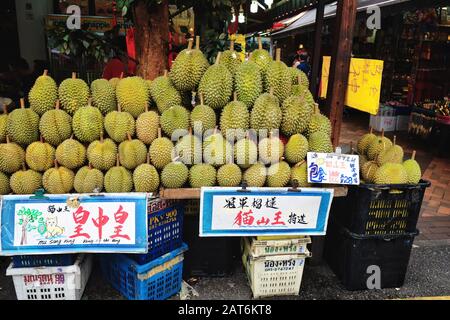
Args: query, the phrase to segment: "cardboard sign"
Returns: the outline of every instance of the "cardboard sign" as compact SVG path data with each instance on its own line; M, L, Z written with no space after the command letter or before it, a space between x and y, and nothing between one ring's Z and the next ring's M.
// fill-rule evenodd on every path
M225 188L214 187L210 188L202 188L200 207L200 236L206 237L225 236L289 235L325 235L327 222L334 189L322 189L308 188L293 190L286 188L275 189L271 188L249 188L244 191L236 188Z
M384 62L379 60L352 58L350 64L349 76L345 101L345 105L375 115L377 114L379 106L381 90L382 75ZM320 93L320 98L326 98L327 93L329 73L331 60L330 56L324 56L323 59Z
M49 195L44 198L34 198L29 196L2 196L2 202L0 220L1 233L0 250L0 255L37 254L72 253L91 252L107 252L146 253L148 245L147 238L147 194L108 194L98 196L80 195Z
M359 156L357 155L322 153L309 152L307 155L307 166L308 182L311 183L333 184L354 185L359 185L360 181L359 176Z

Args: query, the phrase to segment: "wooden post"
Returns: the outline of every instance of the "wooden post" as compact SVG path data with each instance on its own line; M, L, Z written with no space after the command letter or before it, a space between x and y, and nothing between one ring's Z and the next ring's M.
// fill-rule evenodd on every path
M327 95L327 107L330 112L330 119L332 127L332 141L334 147L338 146L344 106L350 63L352 49L353 33L356 18L357 0L339 0L337 3L336 26L333 47L330 68Z
M313 62L312 67L310 86L310 90L313 95L316 100L318 96L319 73L320 75L319 69L321 65L321 59L322 61L321 52L321 47L322 33L324 17L324 8L325 0L319 0L316 9L316 20L315 24L314 47L312 61Z

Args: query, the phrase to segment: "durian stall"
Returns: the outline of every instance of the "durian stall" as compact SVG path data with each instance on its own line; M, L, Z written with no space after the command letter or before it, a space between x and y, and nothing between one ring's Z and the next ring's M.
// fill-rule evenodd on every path
M233 188L289 188L308 191L312 184L306 159L309 154L331 154L335 152L331 141L332 127L330 120L320 113L310 91L307 77L299 69L287 67L280 59L281 51L277 49L275 59L259 45L247 61L240 61L239 56L232 48L218 54L214 64L210 65L200 49L200 40L197 36L194 48L193 41L178 55L170 71L151 81L136 76L112 80L97 79L89 85L75 74L58 85L47 72L37 79L29 95L29 107L22 99L21 108L0 116L0 194L30 195L43 188L48 196L67 195L71 199L80 195L106 196L110 194L159 194L160 198L151 199L149 206L149 238L156 237L153 232L167 232L153 218L157 215L178 232L170 234L170 244L157 252L150 245L142 266L127 256L111 255L100 262L108 280L125 296L132 299L167 298L178 292L181 286L182 256L187 249L182 243L180 229L183 207L165 200L200 198L202 189L215 186ZM369 134L358 143L362 176L369 188L376 189L371 183L386 185L395 184L396 188L415 189L422 175L414 158L403 164L403 150L386 137ZM131 295L122 287L112 266L137 265L134 272L147 273L149 269L166 263L173 267L165 270L181 285L162 296ZM345 199L347 187L335 187L333 195ZM65 230L49 224L52 231L48 237L60 236ZM307 251L293 252L294 260L304 262ZM300 280L289 294L298 294ZM119 209L116 221L122 221L124 213ZM258 239L254 241L276 241L281 239ZM310 241L297 237L288 241ZM247 267L250 279L252 267Z

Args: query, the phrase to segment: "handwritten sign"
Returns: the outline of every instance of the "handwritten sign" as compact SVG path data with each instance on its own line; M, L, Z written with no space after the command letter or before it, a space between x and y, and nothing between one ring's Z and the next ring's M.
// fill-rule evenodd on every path
M147 194L135 194L111 194L92 197L88 195L50 195L45 199L34 199L29 196L3 196L2 203L0 221L1 232L0 255L72 253L87 252L101 252L146 253L148 245L147 238Z
M377 114L380 100L382 76L384 62L379 60L352 58L350 64L349 76L346 95L345 104L350 107L375 115ZM323 59L320 93L320 98L326 98L327 93L329 73L331 60L330 56L324 56Z
M307 160L308 168L307 172L308 176L308 182L311 183L335 184L354 185L359 185L360 181L359 176L359 155L335 154L310 152L307 155Z
M287 188L276 189L272 188L249 188L245 193L235 188L202 188L201 194L200 217L200 236L206 237L223 236L246 236L269 235L325 235L329 211L333 195L333 189L325 189L305 188L300 191L293 191Z

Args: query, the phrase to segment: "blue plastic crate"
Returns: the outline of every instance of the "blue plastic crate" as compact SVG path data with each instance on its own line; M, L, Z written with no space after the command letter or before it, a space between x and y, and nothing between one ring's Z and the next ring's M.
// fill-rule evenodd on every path
M182 245L183 231L184 203L180 201L157 199L149 200L148 211L148 232L149 236L148 253L146 254L129 255L132 258L140 264L145 264L161 256L178 248Z
M48 266L46 267L55 266L66 266L73 265L75 261L76 255L72 254L60 254L56 255L25 255L13 256L12 260L13 260L14 267L18 268L33 267Z
M117 290L124 296L131 300L165 300L178 293L181 289L184 252L187 250L187 245L183 243L181 247L154 260L144 265L140 265L135 261L127 256L122 254L111 254L100 256L100 262L104 278Z

